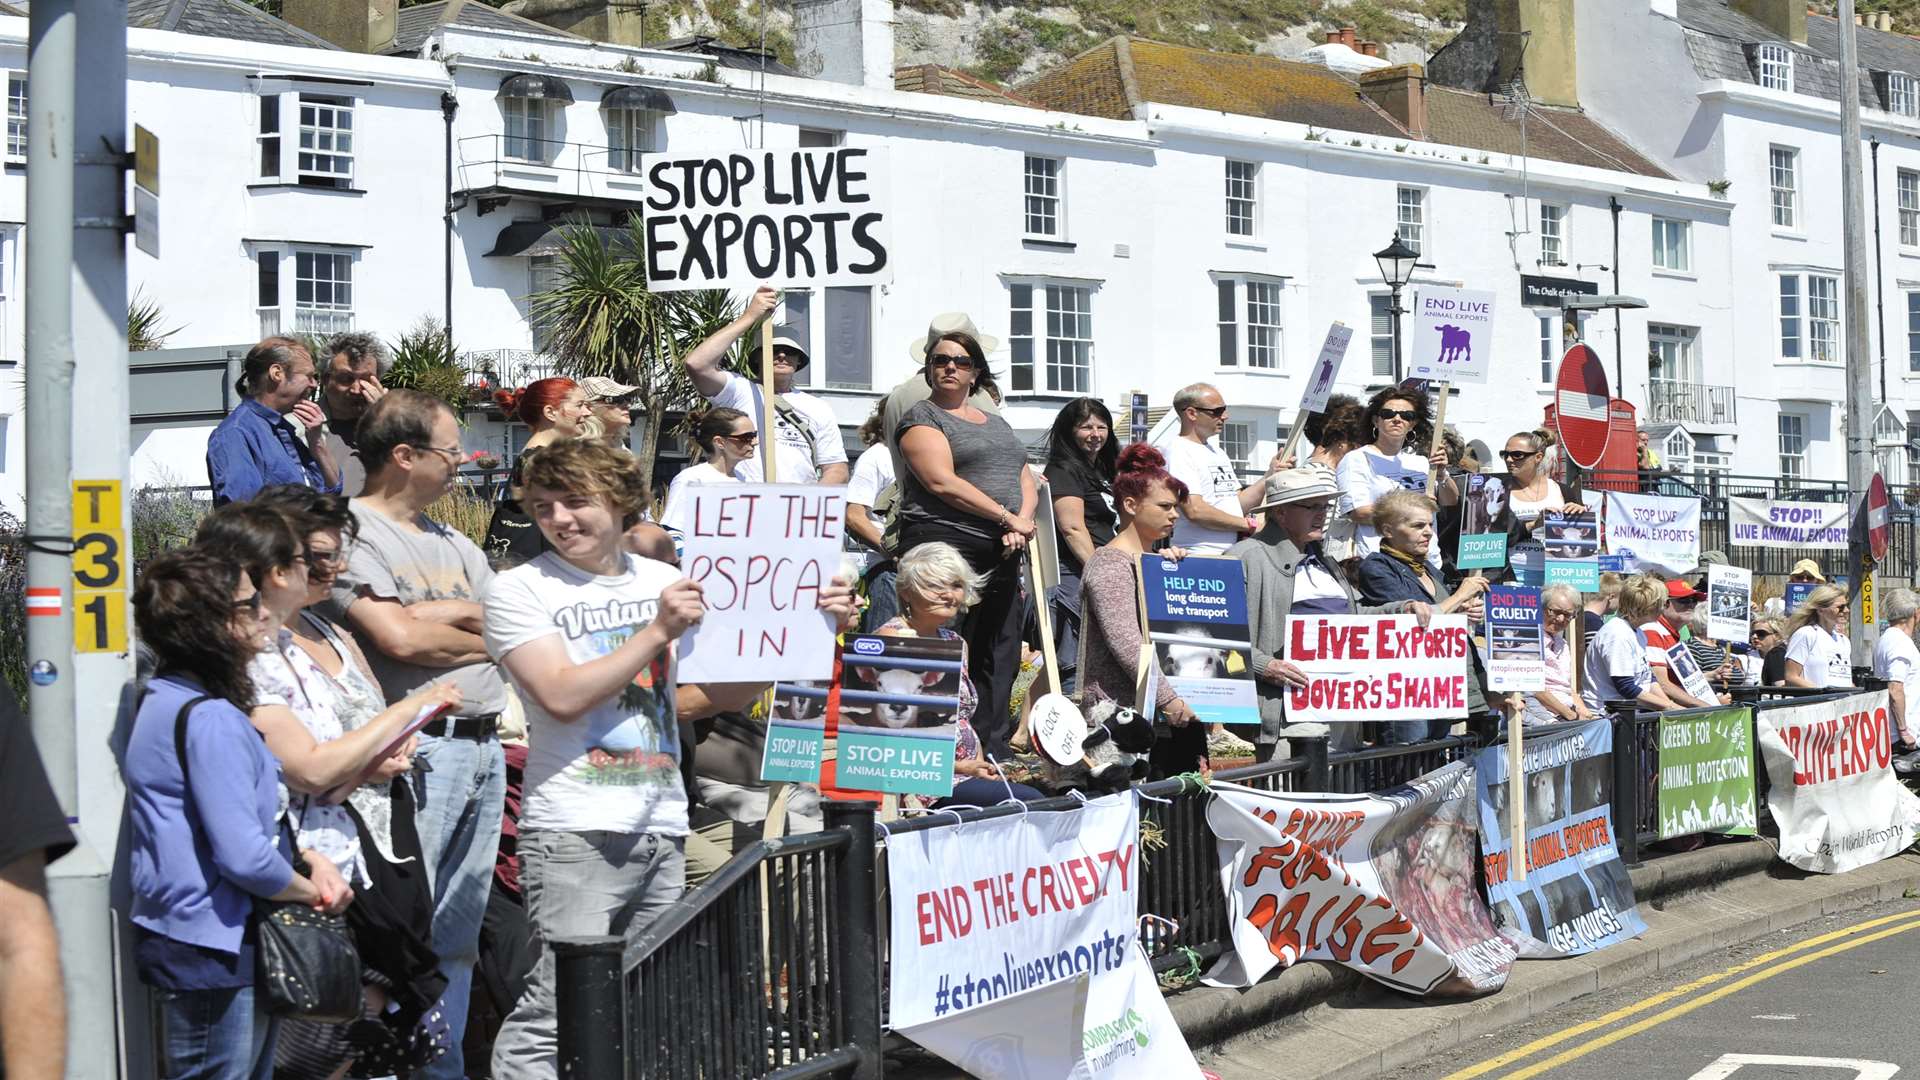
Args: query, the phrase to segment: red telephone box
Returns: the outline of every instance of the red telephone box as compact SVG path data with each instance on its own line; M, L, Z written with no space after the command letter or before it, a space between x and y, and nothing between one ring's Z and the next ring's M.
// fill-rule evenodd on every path
M1608 441L1602 457L1596 469L1585 478L1582 488L1638 491L1637 410L1628 400L1613 398L1609 400L1608 419ZM1549 431L1556 430L1556 407L1551 401L1544 408L1543 427ZM1557 477L1564 482L1568 463L1565 454L1557 456Z

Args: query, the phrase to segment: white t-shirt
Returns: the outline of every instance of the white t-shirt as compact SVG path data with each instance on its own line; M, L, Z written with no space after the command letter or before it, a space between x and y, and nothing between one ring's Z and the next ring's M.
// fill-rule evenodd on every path
M1186 484L1191 494L1217 509L1238 518L1247 516L1238 501L1242 485L1232 459L1215 442L1199 443L1176 434L1155 446L1166 456L1168 472ZM1222 554L1241 537L1239 531L1197 526L1182 513L1177 519L1171 541L1174 546L1185 548L1191 554Z
M1336 511L1343 515L1351 514L1356 507L1370 506L1382 496L1397 489L1426 493L1430 462L1409 450L1390 456L1369 445L1355 449L1342 457L1336 473L1340 494ZM1363 556L1377 552L1380 546L1378 530L1370 524L1356 525L1356 554Z
M896 481L890 449L883 443L877 443L864 451L854 464L845 496L846 504L872 508L880 492Z
M814 435L814 446L810 454L806 436L786 419L776 414L778 468L777 481L783 483L816 483L821 469L829 465L845 463L847 459L837 420L829 406L819 398L800 390L780 395L806 423ZM737 409L751 417L757 430L762 424L762 395L758 383L726 371L727 383L710 399L713 406ZM738 465L734 476L745 482L760 482L764 471L761 457L757 454Z
M659 524L673 536L677 548L690 522L694 499L682 496L685 489L693 486L741 482L738 474L728 475L710 463L705 461L683 468L670 482Z
M1568 503L1559 484L1550 479L1543 497L1540 501L1530 501L1519 498L1509 487L1509 506L1514 518L1530 524L1533 519L1544 510L1558 511Z
M1852 682L1850 640L1843 635L1827 631L1819 626L1810 624L1795 632L1788 642L1786 659L1801 663L1803 677L1815 688L1849 686Z
M1909 731L1920 732L1920 650L1906 632L1890 626L1881 632L1874 649L1872 660L1872 671L1875 676L1903 686L1906 705L1905 725ZM1898 722L1890 722L1889 738L1898 737L1899 726Z
M529 740L521 828L682 835L688 833L688 804L679 768L681 753L674 698L672 649L657 658L619 693L570 723L562 723L541 709L533 695L522 692ZM495 577L485 596L484 638L490 655L498 662L522 645L553 636L561 636L570 661L580 665L610 653L653 620L661 591L680 576L668 565L628 553L625 572L612 578L587 574L550 552Z
M1589 707L1597 713L1603 711L1608 701L1626 700L1614 684L1614 677L1630 677L1643 688L1654 680L1648 661L1644 636L1624 619L1614 618L1607 621L1588 643L1583 674L1583 696Z

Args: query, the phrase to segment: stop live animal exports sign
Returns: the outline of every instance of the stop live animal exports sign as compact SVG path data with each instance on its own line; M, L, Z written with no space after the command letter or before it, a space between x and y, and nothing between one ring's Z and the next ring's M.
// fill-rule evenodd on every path
M1289 688L1285 706L1289 723L1383 721L1467 717L1468 665L1472 644L1465 616L1434 616L1425 628L1411 615L1379 616L1305 615L1289 619L1286 657L1307 675L1307 685Z

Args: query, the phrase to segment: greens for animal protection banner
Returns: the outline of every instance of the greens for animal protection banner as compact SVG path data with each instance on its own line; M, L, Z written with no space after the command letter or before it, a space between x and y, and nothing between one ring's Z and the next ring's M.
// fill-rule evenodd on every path
M1152 646L1152 678L1165 678L1201 722L1257 725L1260 721L1252 665L1244 570L1238 559L1194 555L1178 561L1155 554L1142 555L1140 579L1149 640Z
M1730 708L1702 714L1662 716L1659 726L1658 761L1659 838L1663 839L1708 832L1750 836L1757 832L1752 711L1746 708Z

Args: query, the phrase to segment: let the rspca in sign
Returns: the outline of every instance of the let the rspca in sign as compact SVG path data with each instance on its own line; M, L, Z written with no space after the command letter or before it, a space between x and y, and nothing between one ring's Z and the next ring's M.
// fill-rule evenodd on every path
M1407 346L1407 378L1442 382L1487 383L1493 349L1495 296L1492 291L1429 287L1420 288L1415 295L1413 335Z
M1413 615L1371 616L1303 615L1288 619L1286 658L1305 672L1307 685L1288 688L1285 706L1289 723L1385 721L1467 717L1469 655L1473 647L1465 615L1434 616L1424 628Z
M1236 558L1193 556L1177 561L1151 554L1142 556L1141 579L1157 671L1203 723L1259 724L1260 720L1251 657L1243 567Z

